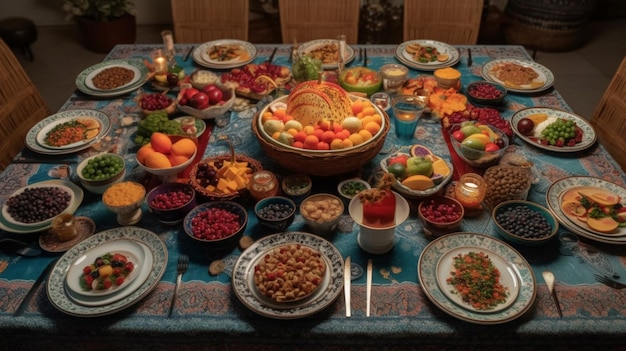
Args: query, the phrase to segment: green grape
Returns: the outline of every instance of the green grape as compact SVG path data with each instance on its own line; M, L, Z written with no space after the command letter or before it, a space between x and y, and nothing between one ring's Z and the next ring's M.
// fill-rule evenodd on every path
M570 120L558 119L552 123L545 128L542 132L542 136L547 140L550 145L554 145L560 142L563 143L575 136L576 126L574 122Z

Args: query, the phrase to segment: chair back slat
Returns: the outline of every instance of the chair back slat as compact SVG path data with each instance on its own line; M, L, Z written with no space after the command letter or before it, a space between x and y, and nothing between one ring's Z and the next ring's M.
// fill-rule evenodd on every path
M202 43L214 40L225 39L231 39L248 40L249 0L171 0L172 17L174 29L175 41L178 43Z
M440 41L453 45L468 45L477 43L483 10L484 0L449 0L445 1L437 0L404 0L404 22L403 37L404 41L420 39L428 39Z
M346 38L347 44L356 44L358 39L359 11L362 0L279 0L279 11L282 37L283 43L304 42L319 39L334 39L343 34Z

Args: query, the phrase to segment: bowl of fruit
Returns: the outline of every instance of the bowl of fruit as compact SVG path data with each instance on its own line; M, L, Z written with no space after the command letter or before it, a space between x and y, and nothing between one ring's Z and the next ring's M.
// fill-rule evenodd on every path
M555 237L559 227L556 217L546 208L536 203L523 200L511 200L502 202L492 209L492 218L495 224L496 232L507 241L513 244L519 244L529 246L536 246L545 244Z
M123 180L126 173L125 168L125 161L123 157L119 155L111 153L104 153L91 156L86 158L79 163L77 167L77 175L82 186L92 193L101 194L113 184L117 183Z
M173 114L176 110L176 100L162 93L152 93L150 94L143 94L138 97L138 104L143 111L145 115L159 111L165 111L169 115Z
M192 116L203 119L212 119L225 113L233 106L235 99L235 94L234 89L225 87L218 84L208 84L201 89L197 89L189 84L182 84L180 93L178 94L177 101L178 109Z
M469 84L466 89L470 101L476 104L493 106L502 104L507 94L507 89L502 85L494 82L484 81L477 81Z
M358 92L366 94L370 96L381 88L382 82L382 78L379 72L366 67L354 67L342 71L338 78L338 81L341 87L350 92Z
M153 132L150 138L150 143L144 145L139 148L136 154L136 160L140 167L147 172L159 176L166 177L173 176L181 172L193 162L197 152L197 145L195 141L185 136L169 135L158 132Z
M154 188L147 194L146 199L148 206L148 210L156 216L159 222L167 224L176 224L183 220L186 215L196 206L195 190L191 185L184 183L173 182L171 183L164 183L159 185Z
M230 249L236 246L239 240L242 236L247 226L248 220L247 210L241 205L235 202L217 200L219 201L211 201L197 206L190 211L185 217L183 223L183 227L186 234L195 242L199 243L203 248L211 250L219 250Z
M275 232L282 232L293 223L297 207L294 201L286 197L278 196L271 196L260 200L255 204L254 211L257 219L261 225Z
M418 207L418 215L423 225L424 232L429 236L433 236L437 237L446 234L454 232L459 230L464 214L464 208L461 203L452 197L442 196L422 200Z
M509 146L509 139L507 135L499 129L493 126L474 121L469 121L450 126L449 131L449 135L450 141L457 155L464 161L471 166L479 168L485 168L497 164L504 153L505 149Z
M413 145L408 153L399 152L390 155L381 160L380 165L383 172L394 174L395 181L392 185L393 189L405 197L412 198L418 198L429 197L439 193L452 178L453 168L452 163L438 156L433 154L431 150L421 145Z
M282 166L296 173L303 173L312 176L328 176L344 174L356 170L377 156L383 145L390 127L389 118L386 113L368 99L349 95L343 88L336 84L328 82L307 81L299 84L286 96L281 97L264 107L253 120L252 128L265 154Z

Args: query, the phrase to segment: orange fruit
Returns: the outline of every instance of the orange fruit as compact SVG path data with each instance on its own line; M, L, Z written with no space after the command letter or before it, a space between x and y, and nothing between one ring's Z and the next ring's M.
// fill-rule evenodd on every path
M349 130L345 129L344 128L341 132L337 133L336 134L337 137L343 140L349 138L350 134L351 134Z
M317 128L313 131L313 133L312 134L316 136L319 140L321 140L324 132L324 130Z
M376 113L376 111L374 107L372 106L366 106L368 107L364 107L363 112L362 110L363 115L368 116L370 116Z
M294 128L291 128L286 131L286 132L295 137L295 135L299 133L299 131L298 130Z
M136 155L137 159L140 163L145 164L145 160L147 156L151 153L155 152L150 143L144 145L138 150Z
M172 166L177 166L184 163L189 160L189 157L182 155L170 154L168 158Z
M376 113L371 116L373 120L374 121L380 126L382 126L382 123L383 119L381 115L377 113Z
M335 139L333 139L330 144L330 149L332 150L336 150L344 148L342 140L338 138Z
M147 156L145 161L145 165L150 168L158 168L156 169L168 168L172 167L172 165L170 161L166 155L162 153L158 152L154 152L152 153L151 153Z
M315 129L313 126L309 125L305 126L304 125L303 131L307 134L305 135L309 135L313 134L313 133Z
M313 135L308 135L304 141L303 144L303 148L308 149L316 149L319 142L319 138L317 136Z
M372 133L368 130L366 129L364 129L358 132L358 134L362 137L364 141L367 141L373 138L373 137Z
M371 135L375 135L380 129L381 128L379 124L373 121L371 121L364 125L363 131L364 130L370 131Z
M304 148L303 142L301 141L294 141L294 144L292 146L296 148Z
M274 111L273 115L277 118L281 120L284 120L284 118L286 115L286 110L284 109L278 109Z
M354 146L357 146L363 143L364 141L363 137L360 134L356 133L352 133L349 138Z
M171 148L171 153L178 156L184 156L187 158L191 157L196 151L196 145L191 139L183 138L173 144Z
M158 132L154 132L151 136L150 143L155 151L165 154L171 153L170 152L172 145L171 139L166 134Z
M307 135L306 132L302 131L298 131L294 136L295 141L303 143Z
M363 100L359 99L355 101L354 101L352 105L352 111L355 116L363 110Z
M363 129L366 124L374 121L374 118L371 116L365 116L361 118L362 127Z
M330 130L325 130L327 131L324 131L321 138L320 139L325 142L330 144L332 141L332 140L336 138L335 132L334 132Z
M329 144L327 142L321 141L320 141L317 146L317 150L329 150L330 148Z
M266 121L273 119L278 119L271 113L273 112L265 111L261 117L261 121L263 125Z
M346 138L342 140L343 148L350 148L354 146L352 140L350 138Z

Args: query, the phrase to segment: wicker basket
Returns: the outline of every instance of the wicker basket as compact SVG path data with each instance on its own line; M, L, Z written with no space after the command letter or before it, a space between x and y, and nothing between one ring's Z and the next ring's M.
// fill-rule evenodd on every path
M221 160L223 161L232 159L232 155L228 154L224 154L207 158L195 164L192 168L189 174L189 182L194 188L198 194L204 197L209 201L220 200L233 200L239 198L244 198L248 196L248 189L245 188L236 193L227 194L220 192L210 192L197 181L198 164L203 163L208 163L208 162ZM235 156L238 162L247 162L253 173L263 169L261 163L258 161L245 155L239 154Z
M297 173L303 173L312 176L333 176L348 173L357 170L375 157L381 150L391 125L389 117L384 111L382 114L385 120L383 130L377 135L375 139L359 148L354 148L344 151L335 151L324 153L307 153L306 150L297 150L284 148L270 142L261 135L258 126L258 116L254 117L252 123L252 129L266 155L282 166Z

